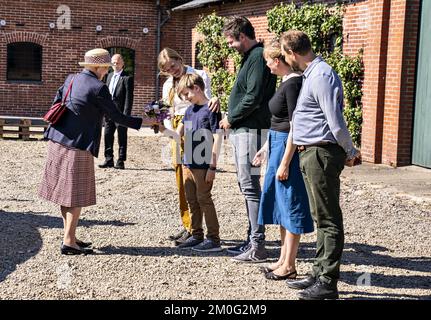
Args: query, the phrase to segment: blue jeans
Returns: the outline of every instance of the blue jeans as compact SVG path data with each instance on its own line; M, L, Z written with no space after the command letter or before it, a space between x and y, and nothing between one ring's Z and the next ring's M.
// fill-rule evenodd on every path
M257 132L242 132L240 133L231 133L229 138L233 146L238 183L241 193L244 195L249 224L248 233L248 238L253 247L264 247L265 243L265 227L258 224L258 217L261 194L260 177L260 167L256 167L252 166L252 161L256 153L261 147L262 144L261 137Z

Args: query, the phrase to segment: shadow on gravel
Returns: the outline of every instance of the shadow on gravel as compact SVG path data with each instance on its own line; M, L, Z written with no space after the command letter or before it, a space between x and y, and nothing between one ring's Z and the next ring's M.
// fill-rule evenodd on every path
M379 287L395 289L426 289L431 290L431 276L411 275L386 275L381 273L377 273L371 272L367 274L365 269L364 272L342 272L341 279L342 281L354 286L360 284L365 284L364 280L368 286L368 284L373 287ZM359 285L358 288L362 287Z
M202 253L196 252L190 249L181 249L174 247L122 247L107 246L103 247L96 248L96 255L118 255L141 256L155 256L159 257L180 256L216 256L225 255L226 251L224 250L220 252L208 253Z
M37 254L41 249L43 242L39 230L41 228L63 228L63 222L61 217L50 216L45 212L7 212L0 209L0 283L10 274L15 271L17 265L21 264ZM83 218L78 225L82 227L90 227L96 225L109 225L121 227L122 226L133 225L133 223L125 223L117 220L111 221L85 220Z
M233 246L243 243L243 241L239 240L220 240L224 251L209 253L203 253L194 251L190 248L186 249L187 248L181 249L173 246L171 247L120 247L108 246L97 248L96 254L103 255L119 255L142 256L156 256L160 257L179 256L201 256L205 257L210 256L234 256L226 251L227 248ZM278 257L279 252L279 248L271 249L274 245L276 247L280 245L279 241L269 241L267 245L268 252L269 258L274 258Z
M357 243L346 243L344 249L342 260L342 264L357 265L358 272L349 271L341 273L341 281L354 286L358 285L358 281L369 281L370 286L396 289L431 289L431 257L397 257L391 256L390 250L384 247L380 246ZM371 267L378 267L400 269L407 271L411 271L428 273L428 275L387 275L373 272ZM314 258L315 254L315 242L311 243L301 243L298 254L298 259L311 262ZM367 295L369 293L363 292L361 294ZM400 294L400 298L406 296ZM419 298L419 296L411 296L415 298ZM383 294L382 297L390 294Z

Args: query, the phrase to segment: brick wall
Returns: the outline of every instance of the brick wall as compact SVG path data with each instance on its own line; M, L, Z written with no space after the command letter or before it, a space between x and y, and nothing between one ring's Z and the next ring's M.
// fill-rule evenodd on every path
M367 43L364 53L365 74L364 83L363 111L362 150L364 160L376 163L384 163L395 167L411 164L412 131L415 90L416 56L419 13L420 0L369 0L370 22L367 34Z
M364 160L377 163L381 163L382 144L381 144L383 129L383 112L385 87L386 67L386 61L388 42L388 36L390 0L378 1L380 0L371 0L369 3L369 22L365 32L367 40L367 45L364 51L364 63L365 69L363 91L363 115L362 138L362 146L361 150Z
M189 51L194 45L198 39L194 28L196 24L200 19L200 16L211 14L213 11L222 16L239 15L243 15L248 17L255 28L256 36L257 39L263 41L271 39L274 35L268 32L266 12L283 1L267 0L248 0L235 3L219 4L210 5L209 7L200 8L179 12L174 11L172 17L177 18L176 22L185 26L185 35L182 35L184 42L172 41L165 42L165 45L170 45L175 46L179 51L184 52L184 57L188 63L194 64L194 52ZM351 54L355 55L361 47L367 44L366 38L363 31L369 29L363 25L369 22L369 18L368 1L346 1L351 4L346 6L344 25L344 50L347 54ZM174 33L178 35L179 27L174 27ZM332 3L335 1L315 1L313 2ZM164 33L168 33L172 36L170 32L164 29ZM304 1L293 1L297 3L301 3ZM167 24L172 26L172 20ZM191 33L186 31L191 29Z
M135 114L145 102L153 99L155 94L156 54L156 33L157 13L155 1L89 0L68 1L72 15L72 30L50 30L47 23L56 21L59 15L56 10L64 1L19 1L1 0L0 5L0 18L7 21L7 27L0 27L0 59L6 61L7 44L16 41L31 41L43 46L43 67L41 83L15 83L6 81L6 63L0 64L0 114L40 116L48 109L56 89L68 73L80 71L77 62L83 59L85 51L95 47L124 46L135 50ZM355 55L360 48L364 48L364 64L362 152L365 161L389 164L395 166L409 164L411 160L412 128L415 84L417 39L420 0L347 0L343 24L344 53ZM184 58L187 64L195 65L195 47L198 37L194 28L201 16L215 12L224 16L237 14L249 17L256 30L256 37L260 40L268 40L273 36L267 32L266 11L282 1L268 0L243 0L239 2L213 5L208 7L180 12L173 12L162 30L161 48L168 46L177 50ZM98 24L103 25L103 31L97 34L94 27ZM150 31L147 35L141 31L146 26ZM168 5L168 0L162 0L162 6ZM325 0L313 2L334 3Z
M122 46L135 50L135 96L134 113L137 113L143 103L153 99L155 83L156 29L156 7L154 1L131 1L95 0L57 1L53 0L41 1L18 1L1 0L0 5L0 18L7 21L6 27L0 28L0 60L6 61L8 43L19 41L26 41L35 42L43 46L42 83L14 83L6 80L6 63L0 64L0 114L41 116L50 105L57 89L68 73L79 72L78 62L82 61L86 51L98 47ZM71 30L49 29L49 22L56 22L58 17L57 8L63 4L67 4L71 10ZM95 27L99 24L104 27L100 33L96 33ZM145 26L150 30L147 35L141 31ZM19 27L15 24L25 24Z

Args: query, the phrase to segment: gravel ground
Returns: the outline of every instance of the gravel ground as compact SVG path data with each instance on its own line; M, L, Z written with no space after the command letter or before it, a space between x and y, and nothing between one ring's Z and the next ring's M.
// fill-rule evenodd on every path
M257 269L257 265L233 263L227 253L201 254L175 248L166 237L179 230L179 222L174 174L168 163L163 163L161 147L167 143L167 138L131 136L129 144L129 157L124 171L111 169L96 171L98 205L84 209L78 232L81 239L93 241L97 254L88 256L62 256L59 251L62 235L62 220L57 207L37 198L36 193L45 158L46 142L36 141L0 140L0 299L270 299L296 299L296 292L286 287L284 281L267 281ZM342 207L345 219L346 241L339 288L342 299L431 299L431 265L430 232L431 212L430 207L413 203L381 188L374 188L369 182L348 178L356 172L349 171L342 176ZM222 246L237 245L245 237L247 224L244 201L238 189L234 167L226 162L217 174L213 194L220 221ZM305 274L310 268L315 250L315 233L302 237L297 264L298 273ZM278 228L270 225L267 229L268 248L271 258L275 259L279 253ZM225 150L226 160L230 152L228 143Z

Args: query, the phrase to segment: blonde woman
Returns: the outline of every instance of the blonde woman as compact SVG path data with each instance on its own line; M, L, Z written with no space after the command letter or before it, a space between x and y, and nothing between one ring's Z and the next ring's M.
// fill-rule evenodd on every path
M208 105L211 112L219 112L220 108L219 100L215 97L211 98L211 92L210 79L204 70L197 70L184 64L184 59L174 50L169 48L165 48L159 53L158 60L158 66L161 74L168 77L164 83L162 97L163 101L172 107L172 120L165 120L164 125L167 129L176 130L184 117L186 109L190 106L190 102L181 99L178 95L176 89L181 77L186 74L196 73L204 80L205 88L204 92L209 101ZM179 194L179 198L180 214L183 228L178 234L170 236L169 239L175 241L175 245L179 245L187 240L191 235L190 214L185 195L183 173L181 157L182 151L182 145L172 140L173 164L176 174L176 181Z
M264 146L256 155L253 164L260 165L268 153L268 161L260 203L258 221L259 225L274 224L280 226L281 246L281 252L278 261L262 269L267 280L277 280L294 279L297 275L295 264L301 234L313 232L313 221L310 213L308 197L299 165L299 155L292 143L291 126L292 116L302 84L302 77L287 64L281 53L281 48L278 41L273 40L270 44L265 46L263 53L268 66L273 74L282 77L282 82L274 95L269 102L269 108L272 115L270 129L267 141Z

